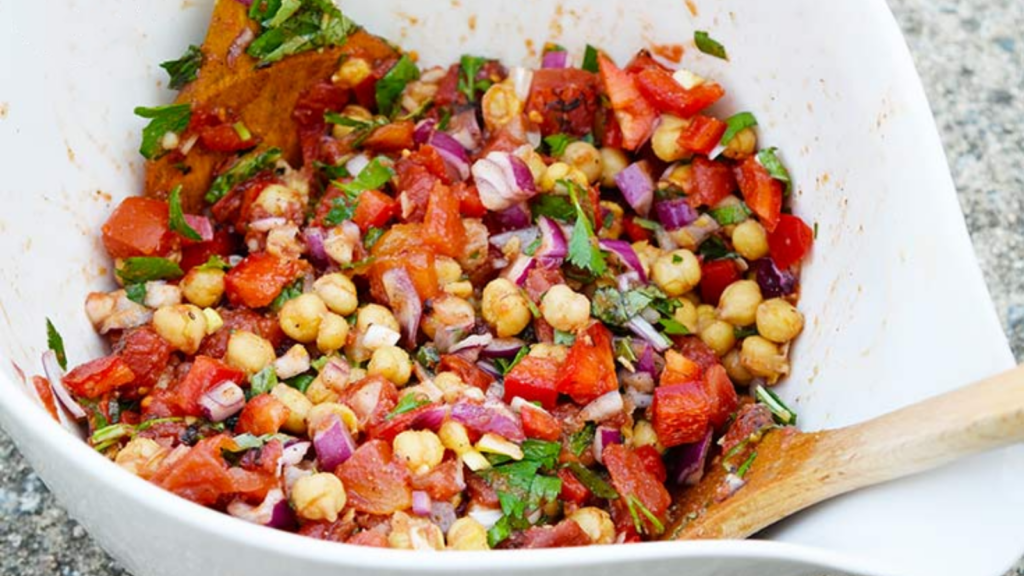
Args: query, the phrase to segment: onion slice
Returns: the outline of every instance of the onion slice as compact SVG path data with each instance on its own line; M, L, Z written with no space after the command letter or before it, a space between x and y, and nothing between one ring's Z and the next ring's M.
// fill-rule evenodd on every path
M428 493L420 490L412 491L412 510L415 515L423 517L430 516L432 512L432 502Z
M621 432L618 429L602 426L596 430L593 445L593 454L595 458L599 463L603 464L603 452L606 447L613 444L622 444L623 440Z
M624 408L624 404L622 396L618 390L613 390L600 396L585 406L580 412L578 416L581 420L600 422L622 412Z
M563 69L568 67L568 53L561 50L549 51L544 54L541 67L545 69Z
M614 180L627 202L640 216L647 217L653 202L655 186L649 164L646 160L641 160L630 165L615 175Z
M471 430L479 434L490 433L496 434L514 442L522 442L525 438L521 423L513 412L501 404L494 402L482 405L469 402L459 402L452 407L451 418L456 421L461 423Z
M524 161L509 152L490 152L486 157L478 159L472 166L471 171L476 184L482 204L490 211L500 211L529 199L536 193L536 187L532 173Z
M407 271L401 267L396 267L385 272L382 276L381 280L390 304L395 313L407 346L411 348L416 346L417 334L422 314L422 305L413 283Z
M692 223L698 218L698 214L690 204L688 199L684 198L675 199L662 201L655 204L655 211L657 215L657 219L666 230L671 231L679 229Z
M349 459L356 450L355 443L347 427L337 415L331 415L329 424L323 429L314 434L313 442L320 470L324 471L333 472L335 468Z
M245 393L236 383L229 381L224 381L201 396L198 402L204 416L214 422L221 422L241 411L245 403Z
M628 321L627 326L633 333L642 338L658 352L663 352L673 345L671 341L655 329L653 325L641 316L639 314Z
M63 383L63 373L57 360L56 353L52 350L46 350L42 356L42 362L46 376L50 383L51 388L55 395L63 406L73 418L80 420L85 419L87 415L83 408L73 397Z
M601 239L599 242L600 247L606 251L613 253L629 270L637 274L640 283L647 284L647 278L640 260L632 246L629 242L623 240L605 239Z
M712 428L709 427L703 439L695 443L682 446L676 449L675 454L677 458L676 465L672 476L677 484L689 486L696 485L703 477L706 459L712 442Z
M538 226L541 236L541 245L534 254L544 268L555 268L561 266L568 252L566 238L560 226L553 220L546 216L541 216L538 220Z

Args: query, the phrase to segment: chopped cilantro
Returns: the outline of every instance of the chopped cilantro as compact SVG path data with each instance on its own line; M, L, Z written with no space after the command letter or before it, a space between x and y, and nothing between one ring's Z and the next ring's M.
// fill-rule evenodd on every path
M778 423L785 425L795 425L797 421L797 414L791 409L773 392L764 386L758 385L754 390L756 398L770 409Z
M134 284L129 284L125 286L126 295L129 300L141 305L145 305L145 299L148 292L144 283L136 283Z
M47 340L48 348L54 352L58 363L62 369L66 370L67 366L67 359L63 339L61 335L57 330L49 318L46 318L46 322Z
M503 358L495 358L495 364L498 369L503 375L507 375L522 359L526 357L529 352L529 346L523 346L517 353L515 357L511 361Z
M816 221L813 226L813 239L817 241L819 229L819 223Z
M136 284L149 281L180 278L184 274L178 264L168 259L157 257L131 257L123 260L123 267L115 272L125 284Z
M437 126L437 130L442 131L446 131L449 125L452 115L452 111L448 108L441 108L439 114L439 120Z
M198 46L190 45L185 52L179 59L175 60L165 61L159 65L166 71L170 78L169 85L171 89L179 90L189 83L196 79L203 60L203 55Z
M142 131L142 140L139 150L140 154L150 160L154 160L168 151L163 149L162 140L167 133L181 134L188 126L191 118L191 104L185 103L154 107L138 107L134 108L134 115L151 120Z
M568 346L572 346L575 342L576 338L575 335L570 332L566 332L556 329L555 328L554 337L554 344L559 345Z
M458 82L458 91L465 95L469 103L475 102L477 92L486 92L492 84L491 79L479 79L478 77L482 68L488 60L480 56L462 55L460 62L460 72Z
M673 254L672 257L672 263L674 264L678 264L682 263L682 258L681 256L677 254Z
M296 389L304 394L310 385L315 379L314 375L307 373L303 373L288 379L284 381L285 384Z
M565 222L571 221L575 214L575 209L567 196L554 194L540 194L535 197L530 206L532 215L535 218L545 216Z
M570 196L576 210L576 221L568 243L568 255L567 259L569 263L596 276L602 276L606 270L605 256L598 246L596 237L590 219L584 211L576 192L577 185L569 180L563 181L569 190Z
M590 490L593 494L599 498L608 499L617 499L619 496L615 489L605 481L595 472L578 462L569 462L566 466L576 477L580 482Z
M557 464L561 448L560 442L553 442L531 439L526 439L521 446L524 454L524 460L533 461L540 463L542 469L553 469Z
M740 132L744 129L758 125L756 118L751 112L741 112L732 116L726 120L727 128L720 141L720 146L727 146L732 139Z
M598 58L598 50L593 46L587 43L583 60L581 65L581 69L589 72L596 73L599 71Z
M683 324L672 318L663 318L659 320L659 324L663 327L665 334L672 335L687 335L691 334L690 330Z
M626 503L636 529L640 533L649 534L653 528L653 534L660 534L664 532L664 525L638 498L631 494L626 497ZM644 522L641 516L645 517L648 522Z
M374 227L370 227L364 236L363 241L364 247L368 250L372 249L373 247L386 231L382 228Z
M210 270L222 270L222 271L230 269L230 264L223 259L220 255L214 254L209 257L206 263L199 266L198 269L203 271Z
M432 371L440 361L440 356L436 347L432 344L427 343L420 347L415 354L415 359L420 365Z
M792 184L791 178L789 172L778 157L778 149L774 147L760 151L755 158L768 172L772 177L784 183L786 195L791 192Z
M539 234L536 239L523 249L523 253L529 256L533 256L542 244L542 238Z
M755 326L751 326L747 327L734 327L734 335L735 339L740 340L747 337L757 335L758 332Z
M344 222L353 218L357 205L357 201L347 196L339 196L332 200L331 208L324 219L324 223L330 226L336 226Z
M698 50L704 53L724 60L728 60L728 56L726 50L722 44L715 40L705 31L695 31L694 36L694 40Z
M190 226L184 216L180 196L182 186L179 183L171 192L168 199L169 211L169 228L183 237L195 241L201 241L202 237L197 231Z
M635 217L632 222L641 228L652 231L657 230L660 226L657 222L643 218Z
M280 158L282 154L281 150L275 147L267 149L258 153L254 152L240 159L229 169L217 176L212 183L205 196L205 200L209 203L215 203L225 196L228 192L238 184L251 178L262 171L271 169Z
M391 121L385 116L378 116L374 117L369 120L363 120L342 115L335 112L326 112L324 117L326 122L332 124L352 128L350 135L356 136L351 145L354 147L358 147L378 128L388 125Z
M341 46L351 33L357 29L357 25L348 18L329 0L255 0L250 7L249 16L260 24L259 36L249 44L246 52L258 60L258 66L265 66L291 55L328 46Z
M376 84L376 101L379 113L387 116L391 116L402 93L408 83L419 78L420 72L415 63L407 55L403 55L398 61Z
M655 286L650 285L624 292L607 285L596 290L592 298L592 315L605 323L614 326L623 326L645 309L653 304L658 300L666 298L665 294Z
M380 158L376 157L356 176L354 180L348 183L340 184L340 188L348 194L353 197L367 190L375 190L380 188L388 182L395 174L391 168L381 163Z
M243 142L247 142L251 140L253 136L251 132L248 128L243 122L239 121L232 124L232 127L236 133Z
M402 397L391 412L386 415L385 422L397 416L411 411L425 405L430 404L430 400L422 397L414 393L408 393Z
M250 379L249 397L254 397L269 392L279 383L274 366L270 365L253 375Z
M314 161L314 167L325 177L329 180L334 180L349 177L350 174L344 164L332 165L318 161Z
M488 547L493 548L511 536L512 530L508 519L506 516L502 516L487 532Z
M581 430L572 434L569 439L569 446L571 451L577 456L581 456L584 452L592 447L596 432L596 425L589 421Z
M710 210L708 213L719 225L726 226L740 223L746 220L750 216L751 211L744 203L740 203L721 207Z
M549 150L551 156L556 157L560 157L565 153L566 147L576 139L571 136L563 133L559 133L548 136L543 139Z
M270 305L271 310L278 312L284 305L288 301L298 297L303 294L303 285L304 281L300 278L291 284L282 289L280 293L273 300Z
M755 449L748 457L740 466L736 471L736 475L742 479L752 465L758 454Z
M718 260L730 258L739 258L735 252L729 251L724 242L718 236L711 236L704 241L698 248L698 254L708 261Z

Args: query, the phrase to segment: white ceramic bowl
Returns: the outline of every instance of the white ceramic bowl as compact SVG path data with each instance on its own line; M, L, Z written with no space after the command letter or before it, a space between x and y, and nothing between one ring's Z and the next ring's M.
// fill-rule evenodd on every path
M109 264L100 247L98 228L118 199L139 190L141 159L136 152L141 122L131 114L132 106L170 101L159 62L179 55L188 43L202 40L211 0L140 2L131 0L0 3L0 250L0 355L0 420L46 483L99 542L133 572L142 575L396 574L409 572L551 574L570 568L602 574L776 575L848 574L996 575L1022 553L1024 455L1018 448L975 458L927 475L858 493L811 510L768 533L771 541L663 543L582 549L429 555L335 545L257 527L188 503L122 471L61 430L21 393L18 372L38 373L47 315L62 328L73 363L102 352L81 309L85 292L109 286ZM780 147L797 183L795 210L821 230L804 278L802 307L809 319L795 352L794 374L779 392L798 408L805 429L833 427L859 421L1008 367L1013 363L974 258L927 102L893 18L882 0L778 0L774 2L696 0L697 16L680 0L458 1L348 0L342 7L372 30L416 50L428 62L449 62L465 51L532 63L544 40L558 41L579 53L585 40L607 48L620 60L649 42L688 42L694 29L711 29L730 51L729 64L688 49L685 64L720 80L730 91L721 111L752 110L761 121L763 142Z

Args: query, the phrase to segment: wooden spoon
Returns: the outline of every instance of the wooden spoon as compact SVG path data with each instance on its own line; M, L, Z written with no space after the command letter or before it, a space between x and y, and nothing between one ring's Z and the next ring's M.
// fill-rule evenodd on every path
M670 539L742 539L814 504L851 491L929 470L963 457L1024 441L1024 365L1007 372L856 425L821 432L803 433L791 428L776 429L767 433L756 447L757 455L743 477L745 484L729 497L718 503L715 496L728 476L719 458L698 485L683 492L676 505L677 521L666 533Z

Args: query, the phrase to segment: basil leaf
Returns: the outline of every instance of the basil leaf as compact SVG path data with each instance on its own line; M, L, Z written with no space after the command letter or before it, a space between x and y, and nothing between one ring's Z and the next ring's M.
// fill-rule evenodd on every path
M63 339L49 318L46 318L47 343L50 350L54 351L58 363L62 369L67 370L67 359Z
M714 39L705 31L695 31L694 38L698 50L704 53L724 60L729 60L726 51L723 45Z
M198 77L198 73L203 61L203 55L198 46L190 45L182 56L176 60L165 61L159 65L166 71L169 77L169 88L177 90L182 88L187 84L193 81Z
M386 422L397 416L411 411L431 403L429 399L423 398L413 393L409 393L402 397L391 412L386 415L385 420Z
M126 297L130 300L138 304L143 305L145 304L145 300L147 293L146 287L144 283L138 283L136 284L130 284L125 286L126 293Z
M271 391L278 383L276 372L273 366L270 365L253 375L250 380L249 398L254 397Z
M585 466L578 462L569 462L566 466L576 477L579 481L597 497L605 499L616 499L620 496L613 487L606 482L596 473Z
M209 203L215 203L225 196L228 192L238 184L251 178L262 171L272 168L282 155L281 149L274 147L258 153L252 153L242 158L226 171L218 176L214 180L204 199Z
M523 346L517 353L515 357L510 361L506 359L500 358L495 358L495 364L499 371L504 375L508 374L520 361L528 355L529 350L529 346Z
M740 132L744 129L758 125L756 118L751 112L741 112L732 116L726 120L727 128L720 141L720 145L727 146L732 139Z
M785 189L786 195L790 195L792 184L790 174L777 155L778 149L774 147L760 151L756 156L757 160L769 173L774 178L784 183L786 187Z
M708 212L711 217L722 226L726 226L740 223L748 219L752 212L744 203L740 203L713 209Z
M182 186L179 183L171 192L168 199L169 211L169 226L171 230L190 240L197 241L201 241L202 237L197 231L190 226L184 216L181 204L180 194Z
M266 66L287 56L328 46L340 46L358 27L329 0L255 0L250 8L249 16L260 23L260 35L248 45L246 52L258 60L258 66Z
M179 278L184 274L178 264L167 259L158 257L131 257L124 260L123 267L115 272L124 284L136 284L150 281Z
M565 154L566 147L576 139L564 133L549 135L543 139L544 143L548 146L551 156L556 157L560 157Z
M138 107L134 108L134 114L140 117L150 119L150 121L142 131L142 140L139 150L140 154L150 160L158 158L167 152L162 145L162 139L168 133L180 134L188 127L191 117L191 104L185 103L154 107Z
M379 113L389 117L391 116L402 93L408 83L419 78L420 72L415 63L405 54L398 61L376 84L376 101Z
M587 44L585 49L583 61L581 65L582 70L594 73L598 73L599 69L598 60L598 51L594 46Z

